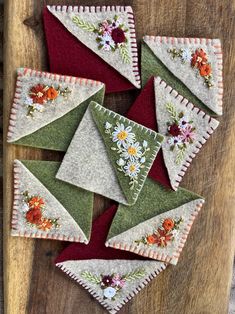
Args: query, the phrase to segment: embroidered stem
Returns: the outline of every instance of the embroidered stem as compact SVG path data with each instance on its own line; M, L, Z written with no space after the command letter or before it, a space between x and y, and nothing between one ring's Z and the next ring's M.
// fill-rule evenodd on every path
M123 278L124 279L127 281L134 281L134 280L142 278L144 275L145 277L145 270L142 268L138 269L137 269L131 272L126 274Z
M94 24L87 22L86 22L78 17L79 16L74 16L72 19L73 23L77 25L80 28L87 31L91 32L95 32L96 30L96 26Z
M175 121L179 120L176 118L178 118L178 114L173 104L171 103L167 103L166 106L167 111L171 116L171 118Z
M95 275L88 271L84 271L81 275L82 277L92 283L99 284L101 282L101 278Z
M121 57L123 62L127 64L130 64L131 60L129 55L129 51L128 50L126 44L121 44L120 46L119 44L119 49Z
M178 146L179 151L178 151L175 162L176 162L177 166L178 165L181 163L185 156L186 149L187 149L185 145L181 145L183 146Z

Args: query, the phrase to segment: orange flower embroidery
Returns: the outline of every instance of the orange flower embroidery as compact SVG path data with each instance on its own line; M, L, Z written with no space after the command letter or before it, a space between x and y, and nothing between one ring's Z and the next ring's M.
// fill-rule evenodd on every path
M205 64L201 66L200 69L200 75L203 76L209 76L211 73L211 66L209 64Z
M59 93L58 92L55 88L51 87L47 90L47 97L49 100L53 100L57 98Z
M207 55L203 49L197 49L193 55L192 54L191 65L194 67L196 67L200 69L201 66L206 63L208 59Z
M157 236L154 234L147 236L147 238L146 239L149 244L153 244L157 242Z
M39 224L38 229L45 231L46 231L50 230L53 225L51 220L46 218L43 218L40 225Z
M29 207L35 209L40 209L44 206L44 202L43 199L37 196L33 197L32 197L29 202Z
M175 224L173 220L169 218L165 219L162 225L165 230L168 231L172 230L174 228Z

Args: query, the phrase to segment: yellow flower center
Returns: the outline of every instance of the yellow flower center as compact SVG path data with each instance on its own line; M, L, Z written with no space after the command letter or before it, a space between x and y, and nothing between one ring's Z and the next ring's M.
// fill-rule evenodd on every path
M43 95L43 93L39 92L37 93L37 97L41 98Z
M134 172L136 168L135 165L131 165L129 169L131 171L129 172Z
M117 136L118 139L121 140L125 140L127 138L128 134L125 130L120 132L119 132Z
M39 202L35 202L34 205L37 206L39 205Z
M128 154L134 156L137 154L137 149L134 147L130 146L128 149Z

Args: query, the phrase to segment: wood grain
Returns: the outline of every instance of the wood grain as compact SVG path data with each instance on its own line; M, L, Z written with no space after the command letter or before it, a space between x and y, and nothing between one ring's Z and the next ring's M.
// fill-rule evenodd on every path
M234 188L235 162L235 105L234 71L235 65L235 29L234 24L235 2L228 0L187 0L183 0L89 1L80 0L79 5L132 5L135 13L137 27L137 34L139 41L144 34L174 36L221 38L223 43L224 59L224 114L220 119L220 126L192 164L183 181L183 186L206 197L206 204L196 220L177 266L171 266L155 279L121 310L120 314L134 314L177 313L196 314L205 313L222 314L227 312L235 239L234 225L235 219L235 192ZM24 66L46 70L47 66L45 45L41 17L41 11L44 4L77 4L77 1L8 0L5 4L4 47L5 75L4 106L4 178L4 256L5 314L78 314L98 314L105 313L104 309L85 291L53 266L53 260L65 244L56 241L36 240L10 237L10 222L12 207L12 162L14 158L54 160L61 160L61 154L11 145L5 142L10 107L13 99L15 80L15 69L20 66ZM137 96L137 90L107 96L105 102L108 107L121 113L125 112ZM109 200L96 196L94 215L95 217L109 206Z

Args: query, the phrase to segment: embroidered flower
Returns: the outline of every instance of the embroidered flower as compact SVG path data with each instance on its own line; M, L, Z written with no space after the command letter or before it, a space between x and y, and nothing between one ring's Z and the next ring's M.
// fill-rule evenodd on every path
M24 105L31 106L33 105L33 99L32 98L27 96L24 103L26 104Z
M49 100L53 100L57 98L59 94L59 93L54 87L50 87L49 89L48 87L47 93L47 97Z
M157 235L155 234L153 234L146 237L146 239L148 244L153 244L157 243Z
M209 76L211 73L211 68L210 64L205 64L201 66L200 69L200 75L204 77L205 76Z
M106 122L105 125L105 129L107 130L111 128L112 128L112 124L111 124L108 122Z
M103 293L105 298L110 299L108 300L112 300L116 294L117 292L115 288L111 287L108 287L104 289Z
M142 158L141 156L140 163L145 163L146 159L144 155Z
M174 137L176 137L181 134L181 131L179 126L177 126L179 125L175 123L171 125L168 127L168 130L169 134L173 136Z
M104 33L112 34L110 33L112 33L113 25L109 25L111 24L106 20L104 20L100 25L100 30Z
M148 144L149 143L145 140L144 140L142 145L143 145L144 148L147 148Z
M34 196L36 197L32 197L29 201L28 203L30 208L32 208L36 210L39 209L39 210L44 207L45 204L43 199L38 196Z
M126 37L124 31L120 28L119 27L114 29L113 29L111 34L113 41L117 44L124 43L126 41Z
M165 230L167 231L171 231L174 227L175 224L173 219L169 218L168 218L164 220L162 225Z
M123 279L122 278L119 274L115 274L112 279L112 286L119 288L122 288L125 284L125 280Z
M26 218L29 223L38 225L39 224L41 223L42 215L41 210L39 209L30 209L26 214Z
M188 125L189 121L183 116L179 121L179 126L182 130L183 129Z
M125 165L125 161L121 158L117 161L117 165L121 167Z
M30 90L29 95L32 99L34 104L35 103L44 104L46 102L47 96L47 89L45 85L39 84L35 86L33 86Z
M200 69L201 66L207 62L208 58L206 52L202 49L197 49L193 55L192 54L191 65L194 67L196 67Z
M169 241L171 241L172 237L172 234L167 232L168 231L159 228L157 231L158 232L157 237L156 244L161 247L166 247Z
M128 163L124 166L125 172L126 170L126 175L127 175L132 178L136 178L137 177L139 172L140 172L140 164L138 162L134 161L128 161Z
M185 143L193 143L193 142L195 138L195 131L194 133L195 129L190 125L187 125L184 129L183 128L181 133L182 141Z
M118 146L124 145L124 144L133 142L135 138L135 134L130 131L132 131L132 127L130 126L126 127L121 123L122 124L117 123L117 126L114 127L114 131L112 134L114 143L116 141Z
M102 279L102 284L106 286L110 286L111 285L113 281L112 280L112 276L106 275L108 276L103 276Z
M115 45L115 44L112 38L109 33L105 33L101 36L99 36L100 40L99 42L100 44L100 49L107 50L105 51L109 51L116 46Z
M135 161L137 159L141 158L143 154L142 151L142 149L138 141L134 143L128 144L124 144L124 147L125 149L121 155L124 159L130 159L131 161Z
M184 63L189 62L191 61L192 53L190 49L186 48L182 50L182 52L181 56L182 60Z

